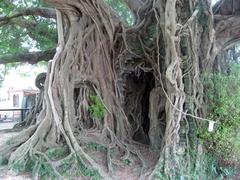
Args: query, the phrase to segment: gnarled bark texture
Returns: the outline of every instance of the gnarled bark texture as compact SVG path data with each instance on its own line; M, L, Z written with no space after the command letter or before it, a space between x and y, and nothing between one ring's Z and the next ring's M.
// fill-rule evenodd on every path
M123 177L131 179L138 178L155 178L159 173L172 180L180 174L180 170L184 165L186 172L194 164L197 169L198 159L192 159L187 152L189 147L198 152L202 150L196 139L196 127L203 120L205 115L203 93L203 87L200 81L200 75L204 70L211 69L216 53L214 29L214 20L210 0L181 0L150 0L146 1L130 0L126 2L132 10L135 16L135 23L132 27L128 27L121 23L119 18L103 0L47 0L57 8L59 43L59 48L49 69L45 86L42 108L34 124L20 134L18 139L12 139L10 144L0 148L1 153L9 160L9 165L23 164L26 166L30 160L35 160L34 172L40 175L44 162L54 175L60 176L64 173L73 176L93 176L113 179ZM63 157L52 160L48 153L49 149L60 147L65 149ZM94 141L96 153L88 148ZM104 112L104 116L99 115L99 109ZM79 166L81 174L76 174L71 172L77 172ZM182 157L186 162L178 161ZM68 169L64 169L67 163Z

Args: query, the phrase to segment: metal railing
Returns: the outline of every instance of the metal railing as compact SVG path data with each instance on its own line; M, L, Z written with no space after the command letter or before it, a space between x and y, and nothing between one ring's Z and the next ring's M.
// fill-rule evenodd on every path
M20 119L21 123L23 121L26 116L26 113L31 109L29 108L18 108L16 109L0 109L0 115L2 111L3 112L13 112L11 117L0 117L0 121L2 121L6 119L6 118L9 119L15 120L14 117L15 119L14 115L16 114L13 113L17 111L21 113L16 115L20 117L16 118L19 119Z

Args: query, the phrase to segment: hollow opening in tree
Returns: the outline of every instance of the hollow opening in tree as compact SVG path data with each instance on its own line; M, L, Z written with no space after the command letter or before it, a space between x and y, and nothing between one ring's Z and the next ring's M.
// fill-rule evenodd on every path
M93 91L88 84L80 83L82 84L76 85L75 84L74 93L74 101L75 116L75 120L73 126L77 127L75 128L81 130L82 128L87 129L89 129L93 127L94 125L93 117L91 117L90 112L90 103L89 105L90 100L93 95Z
M154 88L155 83L153 74L150 72L141 72L141 74L138 78L136 75L133 78L133 79L137 85L138 84L141 86L143 86L142 90L142 93L140 97L141 97L140 104L138 107L139 109L136 111L140 112L139 115L140 116L138 120L139 121L139 125L135 132L133 136L133 140L137 141L144 144L150 144L150 141L148 135L150 126L149 111L149 104L150 98L149 100L151 90Z

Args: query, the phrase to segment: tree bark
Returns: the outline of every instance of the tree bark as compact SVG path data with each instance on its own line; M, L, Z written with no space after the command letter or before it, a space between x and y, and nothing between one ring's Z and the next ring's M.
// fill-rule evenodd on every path
M67 0L47 0L57 8L59 47L49 68L44 93L44 98L42 109L37 118L35 125L31 126L16 140L9 146L0 147L0 152L8 159L10 165L22 164L26 165L29 160L35 160L34 172L41 173L41 168L44 163L50 165L51 172L56 176L61 176L63 166L71 164L70 168L63 172L74 177L70 172L79 170L82 176L86 176L83 172L91 172L92 176L113 179L124 176L129 172L122 173L127 161L130 169L135 169L130 178L144 179L158 177L160 173L164 178L173 179L179 176L183 169L189 175L191 167L204 168L196 165L196 157L191 157L187 148L191 147L195 152L200 152L202 146L198 143L196 127L204 121L209 121L205 118L203 87L199 76L206 70L211 71L216 53L214 30L214 21L210 1L206 0L197 1L193 0L185 0L180 2L176 0L150 0L141 5L134 27L126 28L103 0ZM66 154L56 162L51 160L46 151L51 148L62 147L64 144L67 148ZM104 147L104 152L100 151L93 153L87 148L93 141L97 147ZM83 168L75 170L79 166ZM135 3L141 1L130 1ZM104 116L99 112L104 112Z
M17 62L34 64L38 63L40 61L47 61L51 60L56 52L56 49L51 49L49 50L37 52L33 52L18 54L10 55L0 56L0 64L14 63Z
M6 16L0 17L0 26L2 26L8 24L12 20L19 17L32 15L35 16L40 16L46 18L51 18L55 19L56 17L55 10L50 8L28 8L26 9L25 9L10 16Z

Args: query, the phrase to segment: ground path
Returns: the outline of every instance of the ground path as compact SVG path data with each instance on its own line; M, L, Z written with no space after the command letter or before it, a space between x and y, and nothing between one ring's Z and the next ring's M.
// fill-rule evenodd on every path
M15 172L8 170L7 166L0 166L0 180L30 180L31 178L31 174L27 173L20 174L16 174ZM12 131L8 129L10 129L14 126L15 122L0 122L0 145L5 144L3 143L7 141L7 139L17 134L19 132L12 132Z

